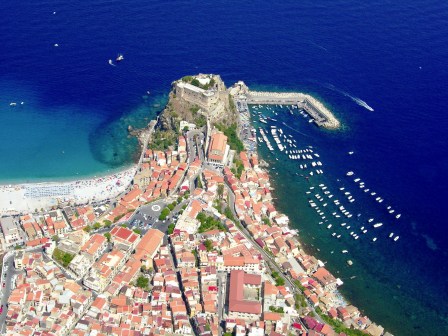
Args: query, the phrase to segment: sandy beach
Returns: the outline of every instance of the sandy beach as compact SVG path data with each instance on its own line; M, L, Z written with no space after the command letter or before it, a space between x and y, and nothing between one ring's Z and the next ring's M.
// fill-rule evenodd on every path
M53 182L31 183L0 186L0 214L14 214L26 212L33 212L42 208L47 209L62 203L81 204L96 201L100 201L112 198L123 192L128 186L132 180L136 172L136 166L123 171L112 174L91 179L82 179L64 182Z

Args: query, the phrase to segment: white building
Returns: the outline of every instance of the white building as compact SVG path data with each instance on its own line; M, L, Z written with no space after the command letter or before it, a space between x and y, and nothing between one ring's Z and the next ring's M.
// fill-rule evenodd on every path
M5 249L13 247L17 245L21 245L25 242L24 241L19 228L19 224L12 218L14 217L6 217L0 219L0 225L3 233L4 239L4 247Z

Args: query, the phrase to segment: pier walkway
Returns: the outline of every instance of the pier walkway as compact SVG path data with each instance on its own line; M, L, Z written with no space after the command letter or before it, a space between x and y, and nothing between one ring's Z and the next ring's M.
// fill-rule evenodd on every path
M251 91L249 90L246 94L248 104L268 104L275 105L273 104L286 105L296 105L307 112L317 125L329 129L336 129L340 127L340 123L330 111L320 102L310 95L296 92L267 92Z

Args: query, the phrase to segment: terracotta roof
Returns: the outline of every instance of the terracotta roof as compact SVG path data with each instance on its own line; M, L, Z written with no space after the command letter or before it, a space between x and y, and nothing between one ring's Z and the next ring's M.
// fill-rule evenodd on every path
M244 300L244 286L248 281L253 282L254 279L247 274L243 271L232 271L230 274L229 311L236 312L252 314L261 314L262 310L261 303L257 301ZM261 276L260 279L261 282Z

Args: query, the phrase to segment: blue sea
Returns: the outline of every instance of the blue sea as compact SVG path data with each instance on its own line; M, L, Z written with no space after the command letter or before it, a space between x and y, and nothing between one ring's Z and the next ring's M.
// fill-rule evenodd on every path
M364 2L350 0L320 1L140 1L43 1L35 2L4 0L0 2L0 42L2 53L0 65L0 182L7 183L18 181L57 180L105 173L131 165L139 147L135 139L127 137L127 125L141 127L163 109L172 81L188 74L219 73L228 85L242 79L252 88L309 92L322 100L341 120L345 127L335 132L321 130L286 112L277 118L296 130L287 129L301 145L312 145L321 155L325 173L309 182L299 175L298 165L287 160L278 161L261 146L261 154L279 174L273 174L278 207L289 215L308 250L314 253L345 282L342 290L347 299L374 320L396 335L448 335L448 306L445 299L448 295L448 229L444 210L447 197L448 148L446 107L448 103L448 3L433 0L397 1L375 0ZM314 183L325 183L336 193L341 184L355 191L356 185L345 174L350 169L386 200L381 205L361 193L352 209L362 214L360 221L368 217L383 218L376 245L365 237L356 241L346 236L337 241L319 222L319 218L308 205L306 191ZM388 220L384 205L391 205L403 215L399 220ZM119 53L124 54L124 61L113 66L107 63ZM386 237L392 230L401 237L396 243ZM373 107L373 112L358 104L361 100ZM347 257L354 261L353 267L346 266ZM350 251L348 255L341 255L342 248Z

